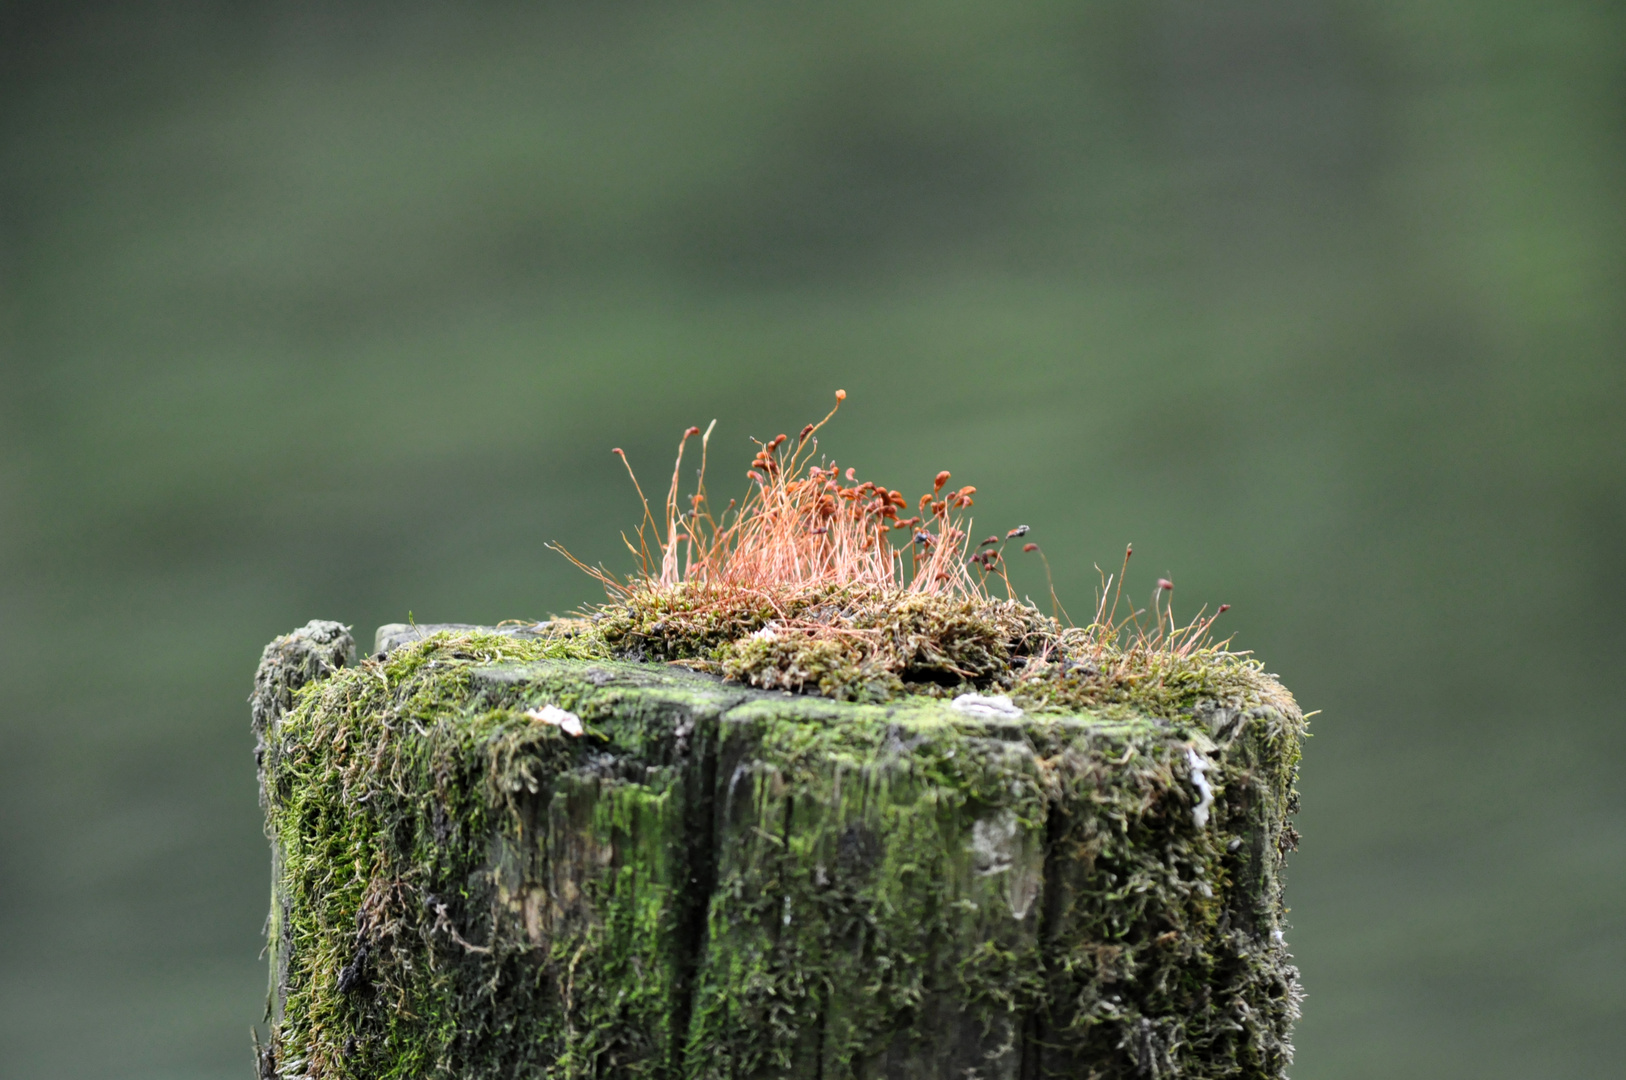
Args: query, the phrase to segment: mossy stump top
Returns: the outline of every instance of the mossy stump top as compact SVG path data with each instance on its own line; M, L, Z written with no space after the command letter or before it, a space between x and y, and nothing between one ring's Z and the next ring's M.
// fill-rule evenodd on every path
M316 622L267 646L252 701L272 855L270 1035L259 1056L262 1077L517 1077L802 1078L1283 1077L1299 990L1283 938L1282 865L1297 836L1289 824L1304 718L1279 686L1153 711L1127 703L1086 711L1032 711L915 696L869 705L757 690L678 667L589 656L569 641L464 628L423 637L357 662L345 627Z

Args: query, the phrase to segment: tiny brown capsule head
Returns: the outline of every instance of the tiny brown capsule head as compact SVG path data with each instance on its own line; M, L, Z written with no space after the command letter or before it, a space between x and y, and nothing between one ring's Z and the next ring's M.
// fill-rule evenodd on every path
M934 492L940 491L950 478L951 473L945 470L938 473L934 480Z

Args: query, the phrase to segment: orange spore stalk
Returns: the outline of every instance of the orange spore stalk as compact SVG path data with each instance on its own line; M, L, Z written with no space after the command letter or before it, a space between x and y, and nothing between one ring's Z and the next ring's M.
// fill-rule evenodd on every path
M622 535L639 568L627 577L582 562L557 545L549 545L605 586L611 602L589 612L589 622L618 655L688 664L759 686L873 701L901 693L954 693L969 687L1003 689L1036 708L1074 708L1132 700L1168 704L1192 693L1258 683L1257 664L1209 636L1222 607L1179 626L1172 612L1173 583L1159 578L1149 609L1119 614L1131 549L1117 575L1103 575L1093 620L1085 627L1071 625L1050 581L1049 561L1024 524L971 545L972 486L948 490L949 472L939 472L916 502L819 456L817 434L837 413L846 392L837 390L835 407L819 422L756 444L744 497L714 512L704 485L713 425L684 431L659 519L620 448L643 511L635 539ZM1050 587L1051 615L1018 598L1009 578L1006 549L1038 555ZM687 443L698 434L701 442L697 485L686 498L680 490ZM987 591L991 579L1003 584L1003 598Z
M834 462L819 463L817 433L837 412L846 392L838 390L836 406L818 423L807 425L793 442L786 434L761 442L746 475L751 484L744 498L715 513L706 493L705 476L711 429L688 428L681 437L661 521L657 521L628 463L644 511L635 542L623 536L640 569L625 579L600 566L588 566L559 547L560 552L606 587L613 599L686 584L692 601L731 602L746 594L780 607L778 602L833 586L883 593L908 593L987 599L982 581L972 575L966 557L969 525L961 513L972 506L975 488L968 486L943 494L950 473L938 473L931 492L920 498L921 514L900 519L909 503L899 491L856 478L853 468L841 472ZM690 437L701 435L701 463L697 488L685 501L680 496L682 462Z

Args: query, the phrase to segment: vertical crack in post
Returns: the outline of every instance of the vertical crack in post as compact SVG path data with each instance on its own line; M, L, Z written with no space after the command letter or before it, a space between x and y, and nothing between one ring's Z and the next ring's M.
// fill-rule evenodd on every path
M825 1049L830 1005L830 991L827 984L820 988L819 997L819 1008L816 1027L814 1074L814 1080L824 1080Z
M1059 850L1066 830L1066 815L1053 796L1048 802L1044 828L1042 881L1037 939L1039 946L1045 990L1033 1004L1022 1024L1018 1073L1021 1080L1037 1080L1044 1075L1043 1066L1044 1045L1050 1035L1045 1003L1050 999L1051 983L1054 978L1052 945L1061 915L1064 861Z
M696 717L690 761L683 766L684 802L684 867L686 878L680 890L674 942L675 979L670 1024L669 1069L671 1077L683 1076L696 995L699 967L706 945L710 902L716 887L717 867L716 833L718 828L716 794L721 715L726 706L710 716Z

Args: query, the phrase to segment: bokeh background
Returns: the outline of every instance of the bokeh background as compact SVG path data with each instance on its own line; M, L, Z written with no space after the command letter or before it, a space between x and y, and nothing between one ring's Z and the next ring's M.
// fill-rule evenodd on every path
M1292 937L1308 991L1296 1077L1611 1077L1626 1059L1626 450L1626 7L1604 2L1193 0L966 3L388 5L133 0L0 4L0 1076L64 1078L246 1078L266 981L258 954L268 886L245 701L261 645L316 616L351 622L365 645L379 622L543 617L595 599L595 587L542 544L621 564L618 531L637 520L615 445L658 487L680 430L718 418L715 476L726 486L761 438L821 416L837 386L851 395L823 443L841 462L911 492L942 467L977 487L980 525L1032 525L1075 612L1132 540L1136 596L1170 576L1180 608L1229 601L1225 625L1320 714L1302 775L1304 847L1291 864Z

